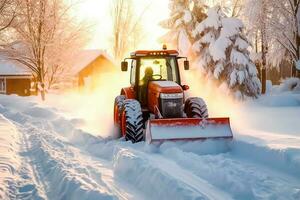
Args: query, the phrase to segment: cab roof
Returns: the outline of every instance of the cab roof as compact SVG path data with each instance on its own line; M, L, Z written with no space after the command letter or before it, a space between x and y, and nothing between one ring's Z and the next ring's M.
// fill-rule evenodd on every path
M178 56L179 54L177 50L139 50L135 51L131 53L131 57L136 57L153 56L165 56L163 55L170 56Z

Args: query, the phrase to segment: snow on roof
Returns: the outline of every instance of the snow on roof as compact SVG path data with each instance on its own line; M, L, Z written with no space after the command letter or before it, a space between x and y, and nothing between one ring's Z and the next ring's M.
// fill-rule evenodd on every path
M20 63L19 63L15 61L8 60L0 57L0 75L21 75L32 76L32 73L29 68L28 68Z
M115 61L114 60L106 51L97 49L88 49L90 50L85 50L78 52L80 53L75 54L72 63L72 71L75 75L76 74L79 72L100 56L102 56L104 57L115 65L116 65Z

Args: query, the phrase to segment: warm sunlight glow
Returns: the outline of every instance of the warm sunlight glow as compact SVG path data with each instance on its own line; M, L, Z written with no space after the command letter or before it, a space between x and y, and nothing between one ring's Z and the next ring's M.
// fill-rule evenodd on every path
M208 107L209 117L230 117L231 122L234 122L233 127L241 127L246 122L240 118L239 106L239 102L233 99L228 95L224 92L223 92L212 83L207 80L201 76L199 72L195 72L195 69L188 71L184 71L182 70L181 74L183 78L182 84L186 84L190 86L190 90L188 92L189 96L200 97L204 99Z
M79 127L96 135L107 137L117 133L113 128L113 109L114 99L120 92L121 88L129 86L129 72L126 73L122 72L116 72L114 73L105 73L99 76L96 85L98 86L92 91L85 90L80 92L76 89L65 94L66 97L64 101L57 102L55 99L48 99L48 102L52 100L54 105L58 106L70 113L70 117L77 117L86 120L80 124ZM236 128L244 126L246 122L240 118L239 103L228 96L221 92L216 92L220 90L212 84L207 82L200 76L196 74L193 70L187 71L182 70L181 73L183 77L182 84L188 84L191 89L187 92L188 96L196 96L201 97L206 101L209 111L210 117L230 117L233 127Z
M93 90L83 90L79 92L77 88L71 91L65 93L65 98L61 101L57 102L57 99L48 99L48 104L57 106L66 111L70 115L66 117L72 118L74 117L79 118L85 120L79 124L78 127L95 135L103 137L108 137L112 135L118 133L113 130L113 111L114 99L120 92L121 88L129 85L129 74L122 72L116 72L114 73L104 73L98 77L96 85L98 86ZM49 101L54 101L50 103Z
M84 0L80 5L78 12L76 13L80 18L85 19L94 24L93 33L92 39L87 48L111 49L111 43L110 45L111 38L112 22L110 10L112 0ZM143 12L142 16L142 24L145 34L141 43L138 48L141 49L160 49L162 45L157 40L167 31L160 27L158 23L164 19L168 18L169 12L168 5L168 1L164 0L133 0L134 2L135 9L137 13Z

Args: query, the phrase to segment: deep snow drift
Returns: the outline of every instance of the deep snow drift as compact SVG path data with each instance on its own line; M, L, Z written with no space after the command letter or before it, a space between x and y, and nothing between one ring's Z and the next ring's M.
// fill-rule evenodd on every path
M113 140L105 138L111 130L108 123L111 119L109 108L87 115L72 109L80 106L80 101L72 101L79 96L48 95L48 101L43 103L36 97L0 96L0 124L0 147L1 155L0 160L1 180L0 191L1 199L152 199L300 199L300 127L299 123L300 103L300 94L292 92L282 92L265 95L257 100L238 105L228 104L227 109L234 108L236 112L229 113L234 131L235 140L226 142L220 141L165 143L158 147L144 143L132 144L121 139ZM97 100L89 101L89 111L97 109ZM98 117L92 120L100 125L98 131L88 120L94 117ZM218 105L210 104L213 112L217 112ZM87 103L88 97L81 96L83 102ZM228 110L223 110L218 114L223 115ZM81 110L88 106L83 104ZM104 134L100 131L109 131Z

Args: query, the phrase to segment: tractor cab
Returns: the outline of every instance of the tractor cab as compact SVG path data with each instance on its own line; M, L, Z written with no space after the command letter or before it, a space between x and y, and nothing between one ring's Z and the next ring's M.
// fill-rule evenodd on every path
M130 58L126 58L122 63L122 71L127 71L128 67L128 63L126 60L131 60L131 66L130 81L131 85L134 89L136 94L136 99L141 103L142 107L146 107L148 104L148 100L150 96L148 91L151 86L155 91L156 86L172 86L172 89L176 84L177 90L174 92L182 93L182 89L183 90L187 89L187 86L181 86L180 74L179 72L178 59L186 59L184 62L184 67L187 71L189 68L189 64L186 57L179 57L177 50L165 50L148 51L142 50L136 51L131 54Z

